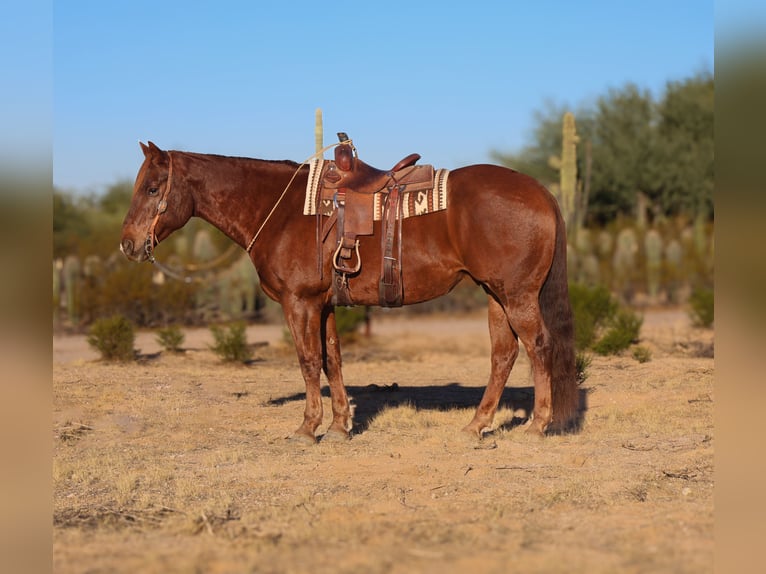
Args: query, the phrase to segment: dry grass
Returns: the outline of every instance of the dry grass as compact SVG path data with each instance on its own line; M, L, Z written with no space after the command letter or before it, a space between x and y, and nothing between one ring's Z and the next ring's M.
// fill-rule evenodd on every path
M712 570L713 526L713 359L673 352L673 337L686 341L700 331L644 332L644 339L654 347L652 362L639 363L629 357L595 358L583 390L588 406L580 432L537 439L523 432L529 381L522 355L491 432L480 444L467 439L457 431L470 420L490 370L485 341L463 335L465 327L456 322L452 347L429 348L412 324L402 336L359 345L346 355L346 380L357 405L356 434L349 443L322 442L309 448L285 439L302 419L303 386L295 360L278 347L258 351L260 361L249 367L223 365L208 351L163 356L143 364L119 365L81 361L54 364L54 571L59 572L303 572L310 566L313 572L500 572L519 569L531 572L703 572ZM325 398L325 425L329 424L330 399ZM399 346L409 349L405 360L397 354Z

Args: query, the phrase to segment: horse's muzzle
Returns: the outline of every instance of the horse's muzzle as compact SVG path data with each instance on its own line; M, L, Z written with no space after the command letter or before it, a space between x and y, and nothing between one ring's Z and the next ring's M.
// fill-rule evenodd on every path
M120 246L120 251L129 259L133 261L143 261L146 257L143 247L141 243L138 250L136 250L136 245L133 240L126 238L121 241Z

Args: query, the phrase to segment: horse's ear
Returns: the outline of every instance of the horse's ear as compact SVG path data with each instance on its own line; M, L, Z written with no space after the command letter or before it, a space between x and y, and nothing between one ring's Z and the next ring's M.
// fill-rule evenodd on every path
M164 165L166 162L166 152L163 151L151 141L149 141L147 146L141 142L139 142L146 159L153 161L156 165Z

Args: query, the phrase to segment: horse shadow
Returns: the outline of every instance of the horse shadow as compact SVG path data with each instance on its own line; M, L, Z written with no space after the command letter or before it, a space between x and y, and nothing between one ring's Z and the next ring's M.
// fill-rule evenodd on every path
M405 386L394 383L390 385L345 386L354 406L352 434L361 434L367 431L372 421L384 410L404 405L420 410L446 411L456 409L475 409L480 402L484 392L484 387L465 386L458 382L451 382L446 384L419 386ZM534 403L534 387L505 387L497 409L506 408L515 414L511 419L499 422L494 430L509 430L527 424L533 411ZM579 432L587 407L587 389L579 388L579 406L577 414L565 429L559 429L557 433ZM290 395L268 399L264 404L270 406L277 406L296 401L305 401L306 393L295 393ZM321 391L323 397L330 397L329 387L324 386ZM518 411L523 411L524 416L517 416Z

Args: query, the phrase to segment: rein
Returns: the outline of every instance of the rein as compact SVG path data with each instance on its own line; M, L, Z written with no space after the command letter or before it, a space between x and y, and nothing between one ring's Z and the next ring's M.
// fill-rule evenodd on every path
M246 252L249 253L258 237L273 214L285 196L290 186L299 172L301 168L308 164L313 159L321 155L326 151L344 143L353 145L351 140L347 140L342 142L329 145L321 149L309 157L297 167L291 178L280 196L272 208L246 248Z
M156 227L160 217L168 209L167 198L171 188L173 176L173 159L172 152L168 151L169 167L167 180L161 198L157 205L157 211L151 223L145 240L144 249L149 262L158 267L162 272L171 277L188 283L192 281L191 277L182 275L162 264L157 261L154 255L154 248L157 243L156 234ZM298 166L278 199L256 232L246 248L246 252L250 252L257 239L283 199L294 180L303 166L326 151L344 143L352 144L351 139L344 142L328 145L310 156Z

